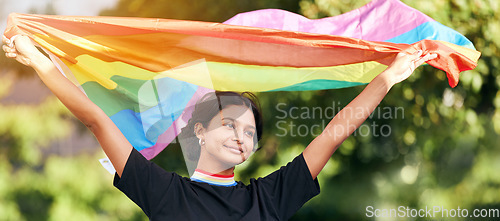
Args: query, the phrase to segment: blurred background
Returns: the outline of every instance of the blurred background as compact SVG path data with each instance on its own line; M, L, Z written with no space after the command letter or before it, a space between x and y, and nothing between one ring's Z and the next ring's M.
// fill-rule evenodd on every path
M449 88L444 72L428 66L420 67L409 79L393 88L372 117L338 149L320 175L321 194L310 200L291 220L376 220L367 216L367 206L379 209L391 209L401 206L419 209L437 206L446 209L469 208L469 216L473 209L500 209L500 90L500 17L500 2L493 0L402 0L407 4L465 35L482 54L476 69L462 73L457 88ZM140 209L112 185L112 176L97 161L105 156L91 134L43 85L32 70L0 55L0 220L148 220ZM241 12L267 8L279 8L301 14L309 18L320 18L342 14L366 4L369 0L218 0L86 0L0 0L0 29L5 30L7 15L12 12L48 14L152 17L222 22ZM258 93L263 110L265 129L262 144L264 148L253 156L249 162L237 167L236 179L246 182L252 177L263 176L285 164L302 151L331 117L324 113L292 120L289 110L296 106L297 115L310 111L331 109L337 111L354 98L365 86L323 91ZM153 160L165 169L187 175L180 148L177 144L172 144ZM381 220L428 220L433 218L377 218ZM455 218L446 220L493 220L494 218Z

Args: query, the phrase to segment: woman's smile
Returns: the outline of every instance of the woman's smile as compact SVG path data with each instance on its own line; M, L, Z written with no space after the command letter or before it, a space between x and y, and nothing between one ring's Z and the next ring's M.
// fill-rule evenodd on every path
M222 145L230 151L228 152L234 153L239 155L240 154L244 153L244 150L242 148L233 146L224 145Z

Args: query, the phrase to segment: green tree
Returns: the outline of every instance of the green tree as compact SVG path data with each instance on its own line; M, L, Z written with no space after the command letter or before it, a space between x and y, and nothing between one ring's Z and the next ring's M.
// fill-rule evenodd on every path
M320 175L321 194L309 202L294 216L292 220L364 220L367 205L379 208L439 206L450 209L459 207L470 209L500 209L500 175L500 148L500 75L497 68L500 63L500 34L499 17L500 5L496 1L480 0L473 1L457 0L433 1L429 0L413 1L402 1L445 25L459 31L471 40L482 55L477 68L461 74L459 85L453 89L448 86L444 73L429 66L421 67L406 81L395 86L381 104L378 113L383 114L393 110L392 118L376 114L338 149ZM12 105L0 104L0 200L0 219L11 220L82 220L146 220L141 210L111 185L111 178L95 160L103 156L101 152L70 157L52 156L44 157L43 147L68 135L75 119L53 96L39 105ZM338 111L357 95L364 86L351 88L321 91L258 93L263 110L265 127L262 151L256 152L249 162L238 167L237 178L245 181L252 177L263 176L283 165L303 150L319 131L314 125L327 124L332 114L326 114L292 119L289 113L284 115L292 107ZM173 18L221 22L240 12L264 8L279 8L301 13L311 19L338 15L362 6L369 1L284 0L230 1L226 0L215 3L208 1L121 0L115 9L103 11L101 15ZM8 77L7 70L22 76L33 76L34 72L0 56L1 73L0 99L7 94L14 78ZM178 144L174 143L153 160L165 168L186 174ZM390 131L390 136L380 136L381 125L386 125L384 132ZM378 130L372 130L374 124L379 125Z

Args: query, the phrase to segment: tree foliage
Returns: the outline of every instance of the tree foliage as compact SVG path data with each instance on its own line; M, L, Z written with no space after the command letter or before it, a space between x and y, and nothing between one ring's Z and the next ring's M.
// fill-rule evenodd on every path
M444 73L429 66L420 67L409 79L395 86L374 113L356 133L346 140L333 156L319 176L321 194L309 202L294 216L292 220L366 220L366 206L382 209L406 206L417 209L438 206L449 209L461 208L474 209L500 209L500 148L500 75L497 68L500 64L500 34L499 17L500 5L497 1L485 0L467 1L463 0L421 1L404 0L403 2L425 13L439 22L460 32L470 39L482 54L478 67L474 70L462 73L457 88L449 87ZM44 155L44 147L66 136L75 126L72 116L53 96L39 105L14 105L0 104L0 220L146 220L139 208L111 185L111 178L96 161L103 156L102 152L72 156ZM319 91L258 93L263 112L265 129L262 150L256 152L249 162L237 167L237 178L245 182L251 177L263 176L285 164L302 151L340 109L349 103L364 87ZM285 0L230 1L152 0L121 0L114 9L104 11L101 15L152 17L210 21L223 21L240 12L264 8L280 8L301 13L311 19L338 15L359 7L369 1ZM166 169L187 175L179 145L174 143L153 160ZM2 71L0 89L0 99L8 93L15 78L6 77L7 69L23 76L33 75L33 71L14 64L1 57Z

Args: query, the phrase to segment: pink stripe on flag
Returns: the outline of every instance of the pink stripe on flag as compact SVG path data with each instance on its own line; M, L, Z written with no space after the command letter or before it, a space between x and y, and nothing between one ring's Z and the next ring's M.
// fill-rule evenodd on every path
M426 22L433 21L433 19L415 9L412 8L397 0L373 0L364 6L349 12L337 16L320 19L309 19L300 15L286 11L277 9L267 9L241 13L224 22L226 24L257 27L322 34L337 35L362 39L372 41L384 41L400 35L409 31Z

